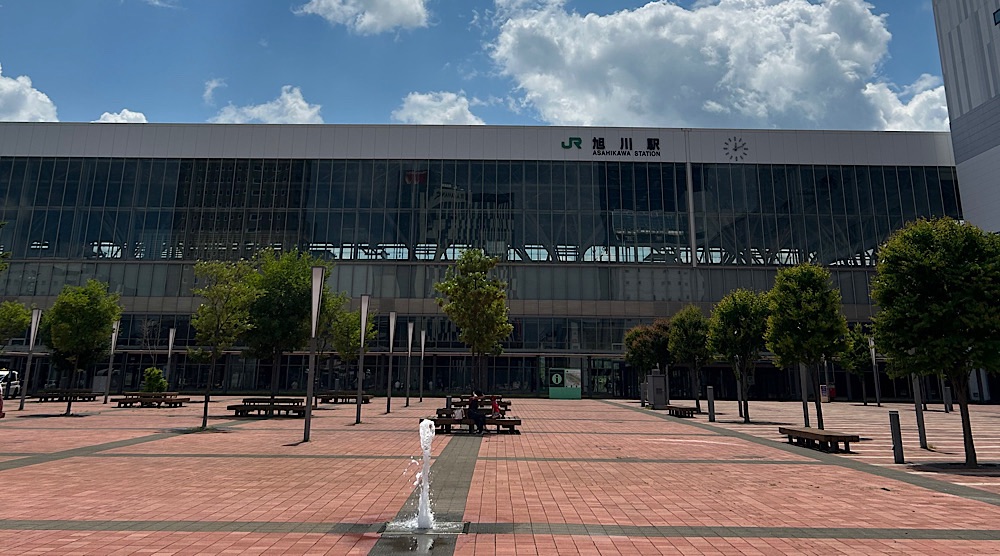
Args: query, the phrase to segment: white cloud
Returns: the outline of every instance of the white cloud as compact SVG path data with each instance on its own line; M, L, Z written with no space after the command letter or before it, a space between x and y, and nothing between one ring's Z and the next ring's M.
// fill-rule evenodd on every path
M147 123L146 116L140 112L134 112L127 109L123 109L118 113L114 113L104 112L101 117L97 120L92 121L92 123Z
M399 122L411 124L480 125L484 125L484 121L470 112L470 101L462 93L440 92L422 93L412 92L403 99L402 107L392 112L392 118Z
M177 0L144 0L147 4L155 7L176 8L178 7Z
M228 86L227 85L224 79L214 78L206 82L203 94L203 101L208 105L214 105L214 91L219 88Z
M950 128L946 102L945 90L939 78L925 74L917 82L898 93L885 83L868 84L863 93L877 109L880 120L879 128L886 130L913 130L946 131ZM909 102L903 102L902 97L910 97Z
M296 14L312 14L322 17L332 24L343 25L361 34L376 34L396 28L409 28L426 27L428 23L427 0L310 0L309 2L295 9Z
M320 115L321 105L310 105L303 97L299 88L288 85L282 87L281 96L269 102L257 105L235 106L231 104L225 107L214 117L208 120L213 123L256 123L279 124L320 124L324 122Z
M717 0L696 2L690 9L663 1L606 15L567 12L564 0L495 0L497 10L504 18L490 52L500 71L514 80L524 103L534 108L542 120L561 125L636 125L709 127L882 129L889 125L934 125L944 108L944 99L918 82L897 92L880 83L879 69L887 54L890 37L884 16L875 15L866 0Z
M21 76L14 78L4 77L0 66L0 121L26 121L33 122L58 121L56 105L45 94L34 88L30 78L26 76Z

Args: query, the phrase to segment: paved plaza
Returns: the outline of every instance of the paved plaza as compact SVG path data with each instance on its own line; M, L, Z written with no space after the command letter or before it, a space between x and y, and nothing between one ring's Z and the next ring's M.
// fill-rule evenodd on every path
M912 404L825 404L826 428L862 435L850 455L829 454L785 444L776 431L779 424L801 425L801 403L750 402L753 425L739 422L735 402L718 402L719 420L672 418L629 401L513 399L512 414L523 419L522 435L441 435L434 439L431 494L437 521L461 524L462 534L420 536L383 534L385 523L415 516L414 483L420 452L417 417L433 414L444 400L427 398L404 409L402 399L393 399L393 412L386 416L384 397L364 406L362 425L354 425L354 405L322 405L314 414L311 443L302 443L303 419L235 419L224 408L236 398L218 398L212 402L212 432L190 433L200 424L201 404L176 409L120 408L98 402L73 403L74 417L59 416L66 404L28 402L23 412L9 399L0 426L0 554L116 555L273 554L740 554L1000 554L1000 467L991 464L972 472L949 464L963 461L960 416L932 405L926 416L930 450L918 449ZM981 463L1000 464L1000 406L973 407L973 424ZM888 410L900 410L907 465L892 464Z

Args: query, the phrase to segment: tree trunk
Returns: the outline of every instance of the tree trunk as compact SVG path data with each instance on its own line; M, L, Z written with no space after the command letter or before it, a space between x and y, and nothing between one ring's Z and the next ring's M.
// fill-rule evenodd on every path
M866 407L868 404L867 397L866 384L865 375L863 374L862 373L861 378L861 379L863 403Z
M822 404L820 382L821 377L818 363L815 367L814 393L815 397L816 414L817 426L820 430L824 430L824 423L822 409Z
M210 396L211 390L214 380L214 371L216 363L214 358L210 363L208 373L208 378L205 391L203 413L203 418L201 428L204 431L207 427L207 423L209 410Z
M700 369L695 366L697 365L692 365L692 371L691 376L692 386L696 407L696 412L700 414L702 412L700 402L701 386L700 373Z
M960 409L963 431L963 435L966 459L965 464L967 468L977 468L978 464L971 427L971 421L969 409L969 375L962 377L949 377L955 389L956 396Z
M743 374L737 368L735 372L737 391L737 397L738 415L742 418L744 414L743 409Z
M809 427L810 423L809 419L808 402L808 392L809 374L804 363L799 363L799 377L801 397L804 421L804 426Z
M278 382L280 363L281 353L277 352L272 355L272 371L270 391L270 403L266 413L267 417L273 417L275 399L278 391Z
M750 423L749 408L748 402L749 382L749 376L746 370L742 374L742 392L743 390L742 399L742 412L745 424Z

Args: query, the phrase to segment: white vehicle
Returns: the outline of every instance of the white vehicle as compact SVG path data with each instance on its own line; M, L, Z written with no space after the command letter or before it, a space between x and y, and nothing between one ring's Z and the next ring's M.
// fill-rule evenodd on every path
M0 369L0 393L2 393L4 397L9 398L15 397L20 395L21 385L17 371L13 371L6 369Z

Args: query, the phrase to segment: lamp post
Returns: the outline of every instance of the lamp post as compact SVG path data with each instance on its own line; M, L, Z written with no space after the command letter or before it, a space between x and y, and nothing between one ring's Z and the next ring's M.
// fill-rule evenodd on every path
M420 382L419 393L421 403L423 401L424 369L424 358L426 335L426 330L421 330L421 340L419 378Z
M361 424L362 398L362 388L364 373L364 358L368 311L370 296L367 294L361 296L360 334L360 349L358 366L357 381L356 416L356 424Z
M322 290L326 268L322 266L312 266L312 293L310 351L306 381L305 423L304 428L303 442L308 442L310 439L311 417L313 402L316 360L318 318L320 313L322 295Z
M111 340L109 362L107 381L106 382L103 403L107 405L110 391L111 377L113 368L114 354L115 349L119 333L121 320L117 320L113 325L113 330Z
M871 336L868 339L872 363L874 379L875 391L877 406L881 408L881 397L880 382L878 373L878 369L876 361L876 353L874 340Z
M36 338L41 316L41 309L33 307L31 315L31 323L29 335L29 342L27 362L24 379L21 384L19 410L23 410L25 401L26 393L30 381L33 359L33 348L35 344Z
M410 390L411 374L410 370L411 366L411 359L412 345L414 324L412 321L407 323L408 334L407 345L407 360L406 383L406 399L405 406L409 408L410 402Z
M168 332L168 350L167 369L168 385L173 377L172 352L176 335L176 328L171 327ZM175 378L173 381L175 386L177 382Z
M392 372L394 337L396 318L396 312L392 310L389 314L389 353L388 360L387 383L387 399L386 412L388 415L391 411L391 403L393 379Z

